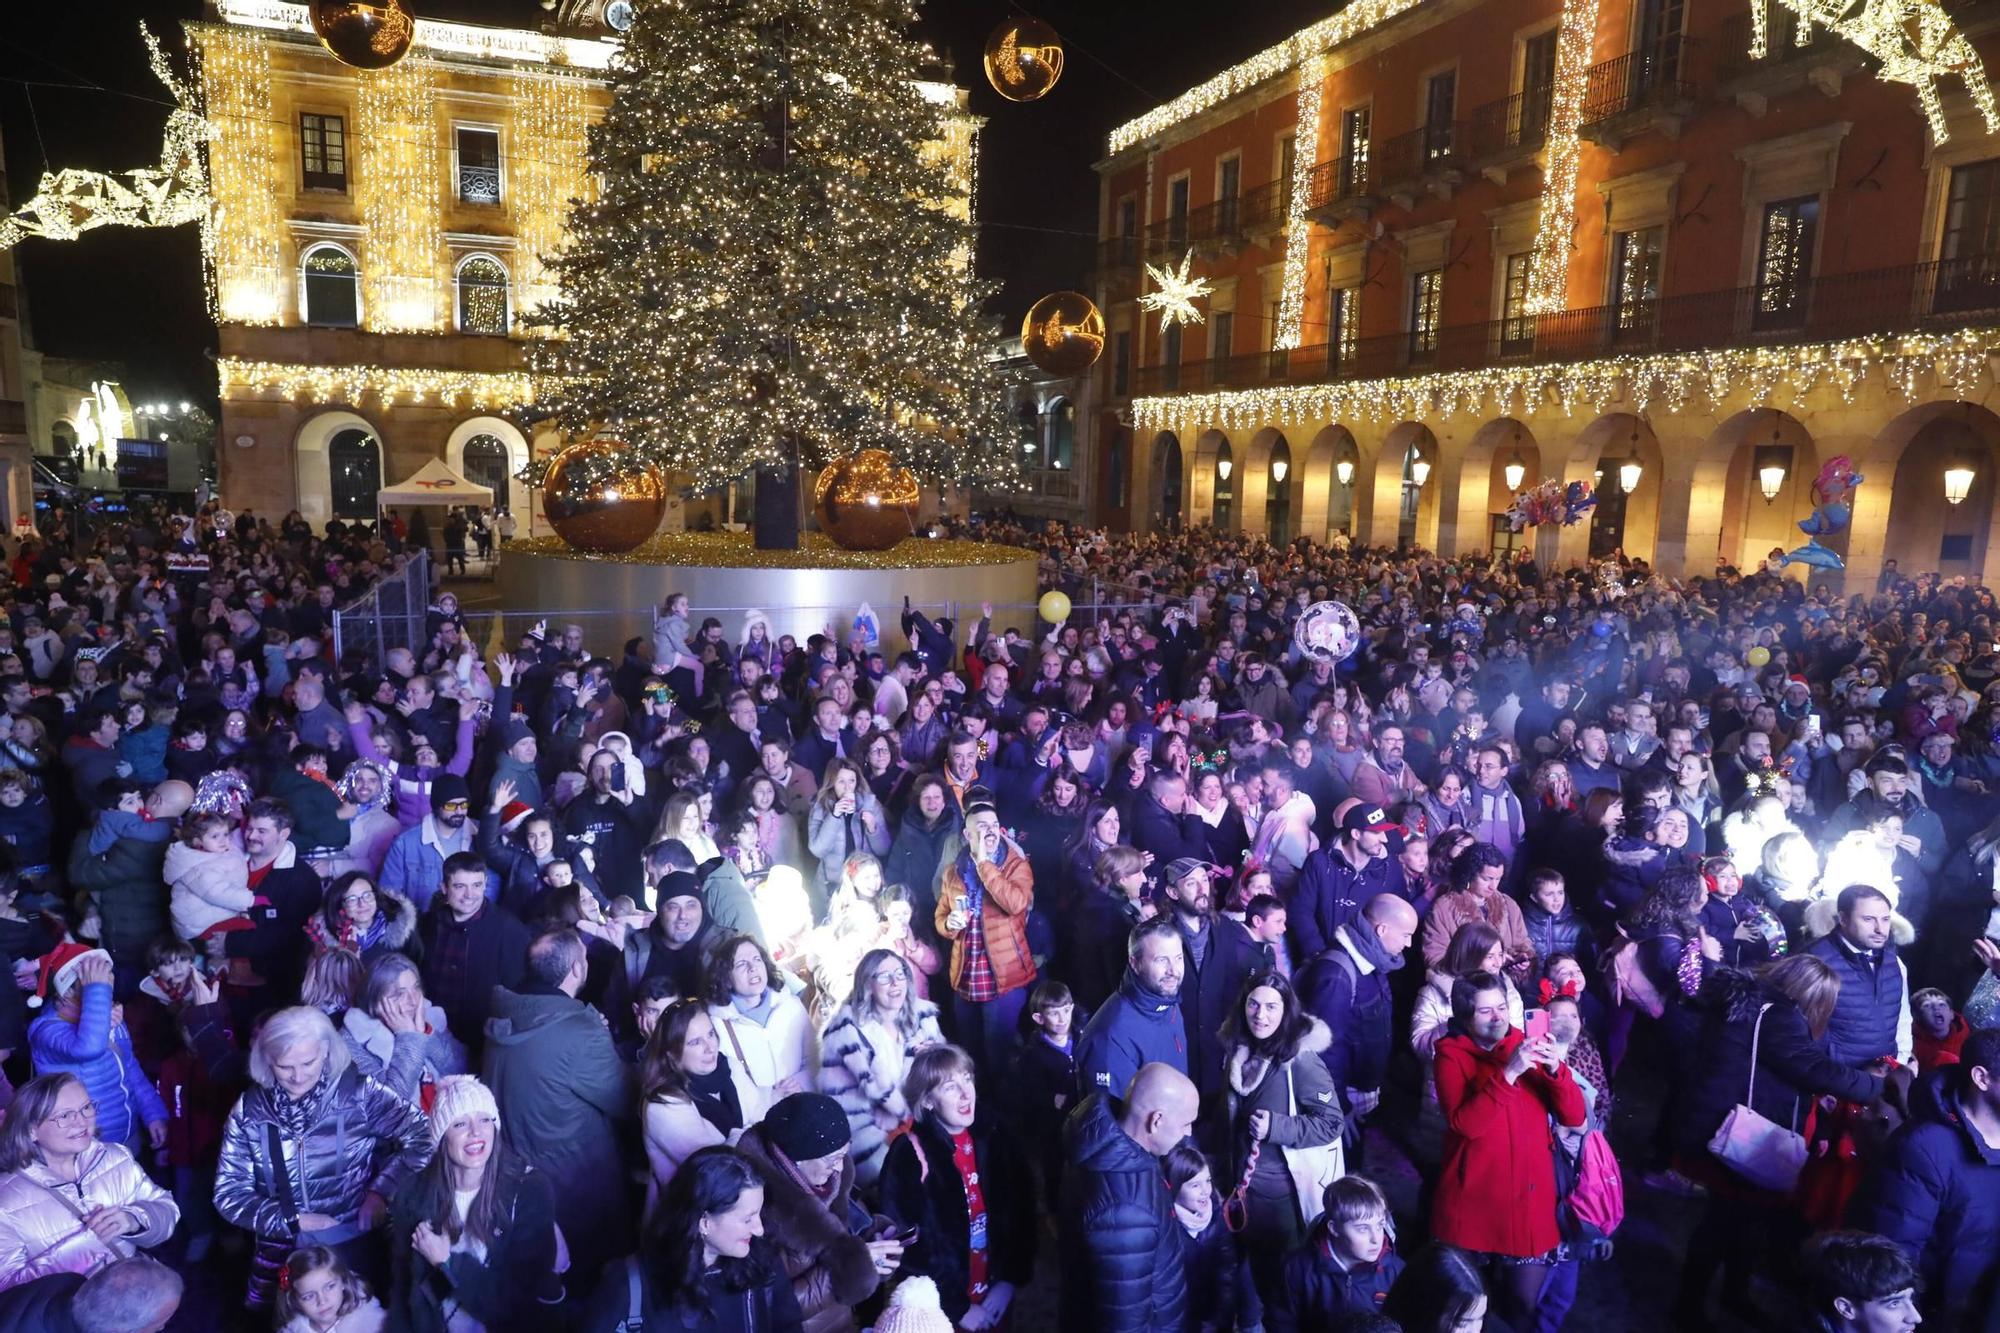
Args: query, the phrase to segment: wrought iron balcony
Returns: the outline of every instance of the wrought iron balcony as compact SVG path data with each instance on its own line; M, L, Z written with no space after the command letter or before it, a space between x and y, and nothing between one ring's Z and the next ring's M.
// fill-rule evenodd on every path
M1321 162L1314 167L1308 178L1306 207L1308 213L1318 218L1342 211L1346 206L1366 204L1375 191L1372 155L1363 153L1351 158L1345 157Z
M501 186L500 171L497 166L476 166L460 165L458 172L458 197L463 202L471 204L498 204L501 199Z
M1526 89L1511 96L1479 107L1464 119L1465 155L1478 165L1517 154L1528 155L1540 149L1546 138L1553 102L1553 86L1543 85Z
M1699 56L1699 44L1693 38L1675 37L1592 67L1587 73L1581 123L1584 132L1604 129L1622 118L1686 107L1696 96L1695 66Z
M1517 362L1568 363L1621 354L1682 353L1732 346L1828 341L1865 335L1946 328L1976 320L2000 319L2000 252L1951 260L1573 310L1539 317L1523 315L1439 328L1433 338L1417 339L1407 330L1297 348L1166 366L1141 367L1134 372L1134 396L1393 376L1412 372L1470 370Z

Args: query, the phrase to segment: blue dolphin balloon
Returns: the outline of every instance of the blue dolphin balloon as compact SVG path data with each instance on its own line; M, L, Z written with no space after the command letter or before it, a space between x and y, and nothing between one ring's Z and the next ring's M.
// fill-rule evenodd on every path
M1816 568L1832 570L1844 570L1844 560L1839 553L1810 539L1806 544L1784 555L1784 563L1788 565L1796 563Z

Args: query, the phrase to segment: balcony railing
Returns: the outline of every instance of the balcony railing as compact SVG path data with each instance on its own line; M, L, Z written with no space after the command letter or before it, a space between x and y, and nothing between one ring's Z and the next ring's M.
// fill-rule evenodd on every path
M1476 161L1492 159L1517 151L1530 152L1540 148L1546 137L1552 108L1553 88L1540 85L1475 109L1465 120L1465 155Z
M459 200L471 204L496 204L500 202L501 181L499 167L461 165L459 169Z
M1402 330L1353 340L1341 346L1324 344L1135 370L1134 396L1348 379L1375 379L1416 372L1470 370L1514 362L1567 363L1620 354L1679 353L1731 346L1810 342L1948 326L1977 317L2000 319L2000 252L1946 261L1573 310L1542 316L1515 315L1498 320L1442 327L1427 343Z
M1587 74L1581 121L1587 127L1648 107L1687 101L1695 96L1694 66L1699 53L1698 43L1692 38L1675 37L1591 68Z
M1728 15L1724 20L1718 39L1714 67L1717 82L1729 82L1751 73L1774 68L1797 60L1837 49L1853 49L1824 29L1813 31L1811 42L1804 46L1796 45L1797 19L1790 11L1776 5L1768 5L1767 54L1754 58L1750 53L1753 28L1751 14L1745 12Z
M1309 176L1307 205L1308 211L1316 211L1371 194L1373 189L1372 157L1364 157L1358 160L1343 157L1322 162L1315 166Z
M1417 180L1435 173L1462 169L1464 149L1468 135L1461 122L1452 121L1427 125L1384 141L1374 148L1375 175L1385 189Z

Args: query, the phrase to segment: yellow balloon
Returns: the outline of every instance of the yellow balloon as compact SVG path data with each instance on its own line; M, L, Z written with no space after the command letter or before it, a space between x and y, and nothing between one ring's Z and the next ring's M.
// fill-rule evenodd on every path
M1768 664L1771 659L1771 654L1769 649L1762 646L1757 646L1750 649L1746 654L1746 660L1749 665L1760 668Z
M1042 596L1038 605L1039 614L1044 621L1051 624L1060 624L1067 620L1071 611L1071 602L1066 594L1058 590L1051 590Z

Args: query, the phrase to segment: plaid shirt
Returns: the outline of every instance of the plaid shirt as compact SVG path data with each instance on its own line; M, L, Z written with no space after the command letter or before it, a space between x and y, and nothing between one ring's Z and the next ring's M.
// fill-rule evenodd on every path
M999 993L984 934L983 907L983 883L969 853L961 853L959 864L960 875L967 888L967 924L960 937L963 965L956 992L962 998L973 1003L995 1000Z
M470 932L486 911L483 903L481 909L465 922L459 922L447 912L443 913L436 934L430 966L425 969L424 980L428 998L450 1013L469 997L465 996L467 974L470 964Z

